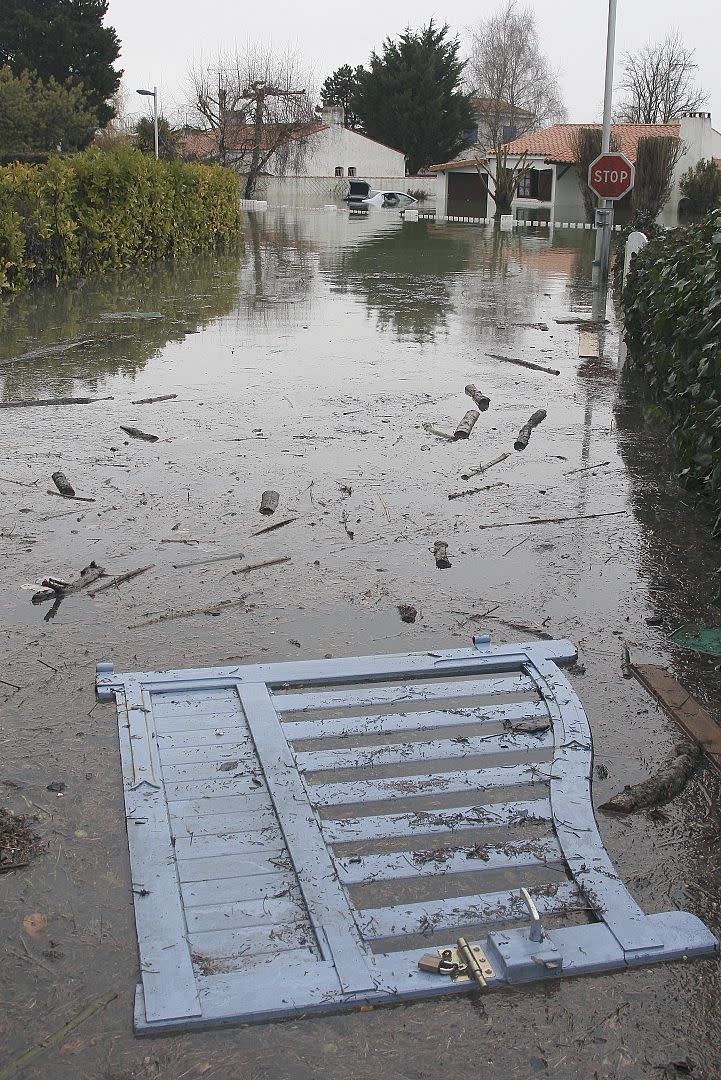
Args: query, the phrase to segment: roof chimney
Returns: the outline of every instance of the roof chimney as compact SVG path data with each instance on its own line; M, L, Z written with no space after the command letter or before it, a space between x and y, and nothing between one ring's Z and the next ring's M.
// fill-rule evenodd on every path
M345 113L342 106L327 106L322 108L321 113L321 119L323 124L330 126L336 126L343 127L345 120Z

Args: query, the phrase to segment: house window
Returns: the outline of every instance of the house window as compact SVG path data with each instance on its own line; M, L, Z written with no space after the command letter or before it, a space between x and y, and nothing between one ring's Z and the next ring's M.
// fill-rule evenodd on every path
M336 166L335 169L335 176L338 177L343 177L344 173L344 170L342 166Z
M518 136L517 128L513 125L508 124L504 124L502 130L502 139L504 143L510 142L516 139Z
M532 172L529 171L522 177L518 186L517 193L517 198L531 198L532 184Z
M347 173L348 177L355 177L356 175L356 167L348 167L348 169Z

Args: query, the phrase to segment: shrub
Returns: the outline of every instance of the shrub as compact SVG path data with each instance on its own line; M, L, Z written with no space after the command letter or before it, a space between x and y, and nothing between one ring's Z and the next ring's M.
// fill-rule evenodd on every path
M17 290L42 281L57 281L89 272L123 268L168 257L213 250L238 238L240 223L240 179L234 172L215 166L157 161L126 146L109 153L94 148L71 157L52 157L43 165L13 164L0 169L0 293Z
M406 191L408 195L414 198L420 203L426 202L429 197L428 193L425 189L421 188L414 189L410 188Z
M680 190L682 197L680 208L682 216L696 221L721 203L721 170L713 160L702 159L693 167L688 169L680 179Z
M713 533L721 532L721 246L712 239L721 232L721 208L708 215L700 224L668 231L652 241L637 255L622 294L626 325L626 339L631 360L648 375L656 393L671 415L685 483L710 498L717 514Z

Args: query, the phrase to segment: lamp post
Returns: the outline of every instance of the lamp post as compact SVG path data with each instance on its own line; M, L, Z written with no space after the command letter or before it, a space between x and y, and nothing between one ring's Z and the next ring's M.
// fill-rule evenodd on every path
M137 89L137 93L142 96L153 97L154 119L154 136L155 158L157 161L159 157L158 119L157 94L157 86L154 86L152 90L142 89Z
M601 154L606 154L610 151L611 118L615 41L617 0L609 0L608 17L603 121ZM613 201L604 198L600 203L597 223L596 244L594 266L597 270L597 282L603 288L608 279L610 255L611 234L613 226Z

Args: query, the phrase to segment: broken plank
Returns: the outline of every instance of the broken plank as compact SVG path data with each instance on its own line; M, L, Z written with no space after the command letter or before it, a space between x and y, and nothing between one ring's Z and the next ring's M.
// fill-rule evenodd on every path
M71 495L60 491L54 491L51 489L47 489L47 494L64 498L73 501L80 501L88 503L93 503L97 500L95 498L79 496L74 494Z
M150 442L155 442L159 440L159 437L153 434L146 433L135 427L131 426L120 425L121 430L133 438Z
M598 359L600 354L598 333L595 331L584 330L579 330L579 339L578 354L580 358L589 358Z
M698 744L712 763L721 771L721 728L713 719L707 710L664 668L658 665L631 664L631 670L638 680L662 707L667 714Z

